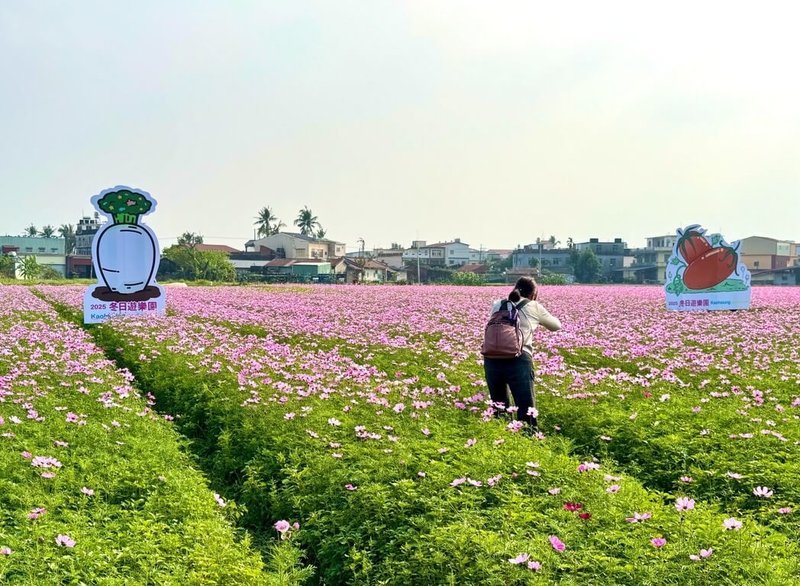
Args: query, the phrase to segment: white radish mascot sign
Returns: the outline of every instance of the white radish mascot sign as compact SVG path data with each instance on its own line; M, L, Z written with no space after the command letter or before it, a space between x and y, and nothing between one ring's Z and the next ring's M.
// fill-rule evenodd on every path
M141 223L141 217L154 212L157 203L147 192L123 186L117 186L92 197L91 202L99 212L106 215L110 221L103 225L95 235L92 244L92 261L99 283L88 288L84 296L84 323L99 323L113 316L127 315L165 314L165 291L155 281L159 263L160 251L155 235L149 227Z

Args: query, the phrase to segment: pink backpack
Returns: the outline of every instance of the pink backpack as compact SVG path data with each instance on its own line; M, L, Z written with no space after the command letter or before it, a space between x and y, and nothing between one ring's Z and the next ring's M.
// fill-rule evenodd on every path
M519 312L530 300L524 299L515 304L509 300L501 302L500 308L492 314L485 328L485 334L481 352L485 358L512 359L521 355L524 341L519 324Z

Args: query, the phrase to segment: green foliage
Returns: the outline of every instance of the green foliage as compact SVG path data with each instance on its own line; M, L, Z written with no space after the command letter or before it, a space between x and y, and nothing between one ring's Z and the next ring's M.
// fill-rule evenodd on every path
M198 244L202 244L204 240L202 235L191 232L185 232L180 236L178 237L177 244L179 246L195 249Z
M10 278L15 278L15 266L14 257L8 255L0 254L0 277Z
M64 276L58 271L52 267L43 264L37 278L44 280L63 280Z
M322 228L317 218L307 206L299 211L298 216L293 223L300 228L300 234L307 236L313 235L316 228Z
M468 272L455 272L451 274L450 279L451 283L455 285L468 285L470 286L481 285L485 283L486 279L484 275Z
M55 232L55 229L50 225L45 225L41 230L39 234L41 236L46 238L50 238L54 236Z
M541 275L537 279L537 283L544 285L564 285L568 284L566 277L564 275L555 273L549 273Z
M578 254L574 261L574 269L576 280L581 283L589 283L596 282L600 274L601 268L601 264L594 252L589 247Z
M229 371L221 354L193 357L200 364L221 363L218 370L191 364L176 340L132 336L114 322L93 329L99 342L156 394L161 407L179 415L179 428L193 440L193 446L215 482L226 483L230 494L246 507L244 523L266 532L277 519L298 520L302 528L291 539L317 567L320 581L326 584L491 584L534 583L594 584L727 584L734 575L738 584L791 583L800 577L794 557L797 548L784 536L756 527L751 532L734 535L721 530L722 516L712 507L699 507L684 517L656 493L649 493L631 477L617 477L621 490L613 494L602 472L582 473L576 470L579 461L570 455L571 444L556 437L541 442L506 431L503 419L482 424L480 417L438 399L428 408L383 414L398 402L409 403L415 392L401 384L381 384L377 402L367 400L375 385L347 382L354 394L299 398L276 391L278 383L291 384L307 372L296 372L286 381L276 370L270 387L262 388L264 401L241 407L242 394L236 370ZM423 361L411 350L380 347L348 349L346 341L331 341L341 355L372 356L370 363L388 373L402 369L403 375L416 378L415 389L437 385L437 373L444 357L433 351ZM522 551L544 564L540 574L507 562ZM448 383L469 390L475 375L467 369L447 372ZM716 552L710 563L692 564L687 557L712 544ZM594 516L586 521L563 508L564 501L577 501ZM624 520L635 511L653 511L653 522L633 526ZM569 546L565 553L555 553L546 536L556 534ZM656 549L648 541L656 535L668 536L670 548ZM381 437L361 440L352 432L359 425ZM320 342L292 350L292 355L308 355ZM452 485L457 478L471 478L482 485ZM610 460L602 460L603 471L614 475ZM486 479L501 476L497 487L489 487ZM268 335L267 329L249 331L246 335ZM316 378L320 389L335 383ZM764 548L781 554L758 556ZM550 487L560 487L560 495L549 494ZM552 419L570 421L560 414Z
M167 269L159 272L159 277L190 280L225 281L229 282L235 280L235 269L225 253L214 251L200 251L183 245L173 245L163 251L163 258L170 262L165 263L165 267L170 263L175 267L171 270Z
M108 193L101 198L97 204L100 209L113 217L115 223L121 223L136 224L140 215L147 213L152 208L152 204L144 195L125 189Z
M72 224L62 224L58 230L60 236L65 239L65 254L69 255L74 253L76 244L76 238L75 229Z
M150 411L143 396L122 397L121 391L137 392L129 387L124 373L114 369L100 352L93 353L90 345L78 351L82 334L63 322L37 314L0 315L0 329L15 328L23 338L0 353L0 373L7 373L2 390L5 401L0 401L0 428L4 433L0 455L0 547L9 547L13 553L0 556L0 583L25 585L98 584L151 584L224 585L297 584L276 573L264 573L262 563L247 537L232 529L231 524L242 512L232 501L221 508L188 456L180 451L181 442L171 425ZM51 479L43 478L26 455L56 457L61 464ZM75 541L74 547L58 547L56 535L67 535ZM84 424L67 422L67 413L77 413ZM286 560L282 561L285 576L293 576ZM29 517L36 508L46 510L36 519ZM99 401L105 394L114 395L110 404ZM41 357L55 355L62 362L46 361Z
M38 279L42 270L42 265L39 264L35 256L23 256L17 258L18 267L18 271L22 278L28 280Z

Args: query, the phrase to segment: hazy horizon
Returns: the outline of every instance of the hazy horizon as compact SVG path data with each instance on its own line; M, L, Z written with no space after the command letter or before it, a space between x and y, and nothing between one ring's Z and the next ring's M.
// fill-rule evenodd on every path
M20 235L27 225L72 224L93 212L89 197L118 183L146 190L158 201L158 210L146 219L164 246L186 231L203 234L206 242L240 247L252 237L256 213L268 205L290 231L299 210L308 205L331 237L355 249L362 237L366 248L460 239L475 248L514 248L554 234L561 242L621 238L632 248L644 246L646 237L674 233L676 229L696 222L731 241L755 235L800 241L796 218L800 215L800 82L793 73L800 40L795 30L800 8L789 2L761 2L757 9L722 3L677 2L661 7L637 2L539 4L520 1L431 0L423 2L195 2L11 1L0 4L0 70L5 84L0 96L0 234Z

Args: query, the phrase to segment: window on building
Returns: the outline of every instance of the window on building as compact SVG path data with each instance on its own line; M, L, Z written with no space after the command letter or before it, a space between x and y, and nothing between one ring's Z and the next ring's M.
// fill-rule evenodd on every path
M27 252L33 252L33 248L31 247L26 247L25 250Z
M44 253L46 249L44 248L46 247L38 247L38 252L43 253Z
M756 269L760 268L759 267L759 261L754 261L753 263L753 267Z

